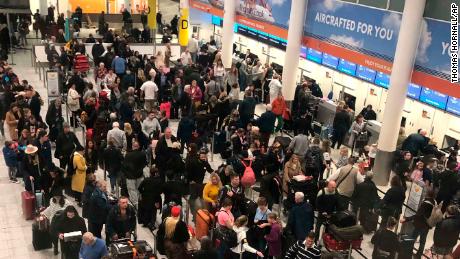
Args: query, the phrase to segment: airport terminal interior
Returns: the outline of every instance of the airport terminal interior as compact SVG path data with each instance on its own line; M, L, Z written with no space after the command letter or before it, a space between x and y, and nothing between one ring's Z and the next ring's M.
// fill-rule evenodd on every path
M0 111L2 154L0 161L0 258L61 258L70 259L117 258L255 258L365 258L460 258L460 88L458 78L458 0L15 0L0 0ZM92 202L96 190L88 195L75 183L81 169L84 191L90 176L106 186L105 203L112 197L115 201L109 211L120 210L121 196L129 196L129 207L156 220L135 218L133 235L127 234L127 239L108 237L107 223L97 231L106 244L105 252L97 254L93 243L85 232L93 230L90 213L103 215ZM54 175L45 191L45 179L53 170L63 172L61 194L81 217L86 204L85 231L66 233L57 230L43 212L56 197L51 191L57 184ZM235 191L206 194L220 175L220 188L231 189L229 181L222 183L229 164L241 176L243 202L235 218L236 246L230 248L222 228L227 228L225 201L231 199ZM140 178L126 179L129 169L121 169L114 189L106 163L117 163L117 159L106 154L102 143L113 145L125 163L130 154L142 150L143 158L133 161L146 165ZM149 182L152 192L173 182L183 184L171 193L162 192L158 209L138 201L140 180L153 178L151 167L157 167L164 182ZM195 143L196 155L208 160L211 169L195 166L205 177L196 202L192 201L195 183L188 169L190 144ZM261 217L270 228L253 240L254 221L243 231L239 214L252 221L263 213L257 205L266 201L274 215ZM55 152L63 149L64 127L70 127L81 146L71 143L69 168ZM167 229L172 219L185 222L187 240L175 243ZM333 182L338 201L318 202ZM91 167L87 155L89 142L101 149ZM202 236L210 236L212 242L205 254L196 245ZM205 228L199 218L203 211L218 212ZM110 134L119 127L125 143L119 149ZM174 216L176 206L165 202L173 194L179 196L180 216ZM29 163L36 167L41 186L30 179ZM174 153L185 166L178 170L168 157ZM153 145L162 146L166 151L152 156ZM126 228L126 215L119 214L116 222ZM144 131L148 124L158 121L158 128L150 132ZM75 163L77 155L87 162L83 170ZM130 138L127 149L125 133L130 127L135 136ZM23 137L18 125L31 131L31 136ZM165 132L170 129L178 141L167 139ZM57 254L51 239L61 240ZM318 209L333 206L332 215ZM250 212L247 204L254 205L254 216ZM12 171L26 175L14 178ZM97 123L102 123L103 130L96 130ZM276 224L283 226L273 235ZM38 108L32 104L39 95ZM95 45L103 46L101 51L95 51ZM298 202L298 193L306 201ZM253 182L247 180L252 171ZM72 227L59 225L64 230Z

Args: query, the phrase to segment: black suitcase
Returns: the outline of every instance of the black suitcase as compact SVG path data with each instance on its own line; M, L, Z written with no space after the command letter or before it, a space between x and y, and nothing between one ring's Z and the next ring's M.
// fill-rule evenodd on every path
M331 218L331 224L333 224L339 228L351 227L357 224L356 216L353 212L349 211L340 211L335 213L334 213Z
M282 149L286 149L289 145L291 142L291 138L283 136L277 136L274 141L278 141L281 145L284 148Z
M33 225L32 223L32 243L35 251L43 250L52 248L52 240L48 229L44 230L40 230L38 225L35 221Z
M366 234L367 233L372 233L370 232L376 231L378 223L379 215L372 210L365 209L361 209L359 214L359 218L360 224L363 228Z
M145 252L145 256L152 256L153 254L153 250L152 248L147 242L143 240L139 240L134 242L127 240L121 240L123 241L113 243L111 244L109 249L111 257L117 259L130 259L134 258L133 251L140 250L144 251Z
M256 212L258 206L256 202L252 200L248 199L244 199L243 204L241 209L242 214L247 216L248 218L248 225L251 226L254 222L254 220Z
M399 244L398 258L412 258L413 252L413 248L415 241L414 239L407 235L403 235L405 234L399 236Z

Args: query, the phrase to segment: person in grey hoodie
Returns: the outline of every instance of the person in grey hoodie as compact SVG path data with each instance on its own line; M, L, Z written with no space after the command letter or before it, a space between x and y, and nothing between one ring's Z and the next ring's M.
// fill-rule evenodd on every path
M160 133L161 131L161 126L158 120L155 115L155 111L151 111L148 116L142 123L142 130L146 137L149 138L151 134L155 132Z
M127 142L125 133L123 130L119 129L119 123L117 122L113 122L112 125L112 129L108 131L107 136L107 142L112 141L115 147L120 149L122 150L126 150L127 146Z

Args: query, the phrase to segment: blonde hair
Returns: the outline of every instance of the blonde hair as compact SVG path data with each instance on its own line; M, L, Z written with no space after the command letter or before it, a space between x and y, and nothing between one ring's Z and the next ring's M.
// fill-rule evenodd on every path
M124 131L129 135L131 135L133 131L130 123L124 123Z
M210 174L210 180L212 180L212 178L216 178L218 181L218 185L220 189L222 187L222 183L218 174L214 172Z
M167 217L165 223L165 237L169 239L173 238L174 232L177 224L179 220L179 217Z

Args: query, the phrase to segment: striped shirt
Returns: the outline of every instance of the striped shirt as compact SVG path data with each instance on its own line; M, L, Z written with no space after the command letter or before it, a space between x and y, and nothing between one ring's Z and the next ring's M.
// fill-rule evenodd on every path
M306 241L298 241L293 245L291 247L286 254L285 259L320 259L321 256L321 252L319 248L315 245L314 245L310 248L306 248Z

